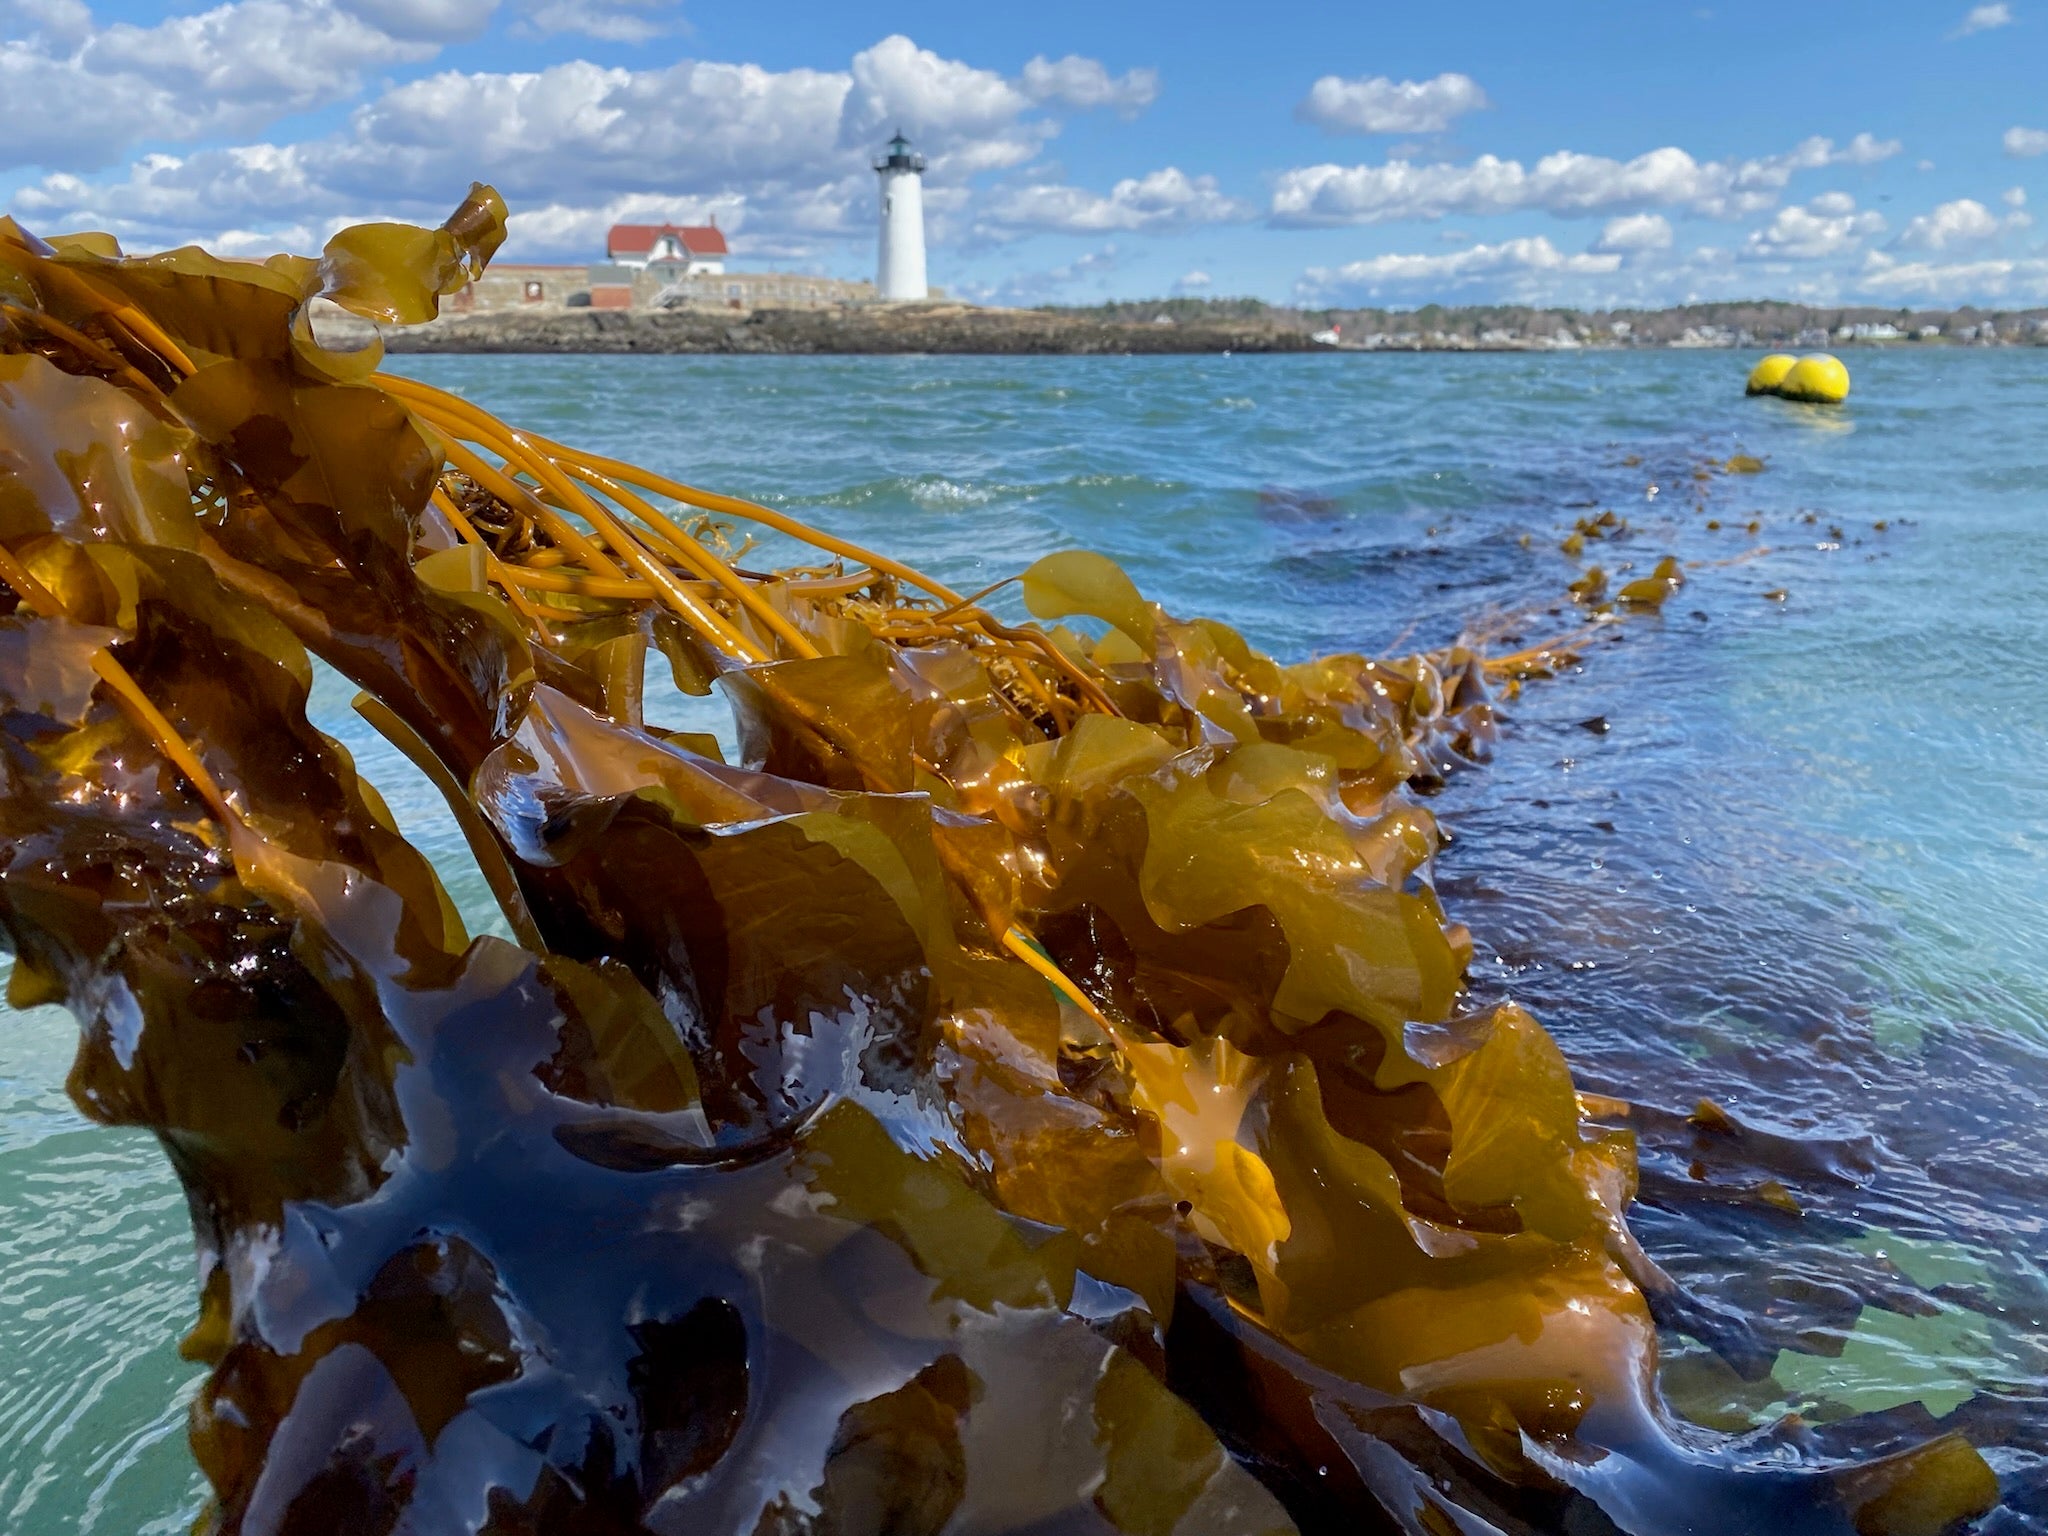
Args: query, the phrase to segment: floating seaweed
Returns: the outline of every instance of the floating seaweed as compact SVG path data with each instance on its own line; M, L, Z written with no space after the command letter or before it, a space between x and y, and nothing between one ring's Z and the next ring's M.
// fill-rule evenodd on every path
M1563 666L1574 643L1278 664L1220 622L1167 615L1103 557L1062 552L1022 573L1023 626L903 564L775 512L526 433L314 335L316 298L383 322L425 320L503 241L504 204L480 186L444 226L346 229L318 259L124 258L104 235L41 241L0 220L0 928L15 956L10 1001L66 1003L82 1025L71 1096L96 1121L153 1129L187 1190L199 1254L199 1319L182 1347L211 1370L190 1415L213 1531L1139 1532L1701 1530L1937 1533L1996 1498L1985 1463L1958 1435L1834 1450L1796 1420L1732 1443L1674 1421L1656 1394L1653 1310L1684 1302L1628 1234L1632 1141L1585 1119L1565 1059L1528 1013L1463 993L1470 943L1427 879L1439 834L1414 794L1488 749L1498 688ZM476 937L342 748L306 720L314 656L360 687L359 711L439 785L518 942ZM647 666L733 705L743 761L647 720ZM724 531L744 524L811 549L803 564L756 572Z

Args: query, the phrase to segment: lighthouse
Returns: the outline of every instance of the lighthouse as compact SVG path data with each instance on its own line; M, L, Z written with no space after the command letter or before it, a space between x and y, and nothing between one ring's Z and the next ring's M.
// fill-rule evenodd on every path
M881 211L877 288L883 301L915 301L927 298L927 283L921 177L926 165L924 157L911 151L908 141L900 132L887 144L887 156L873 165L880 177Z

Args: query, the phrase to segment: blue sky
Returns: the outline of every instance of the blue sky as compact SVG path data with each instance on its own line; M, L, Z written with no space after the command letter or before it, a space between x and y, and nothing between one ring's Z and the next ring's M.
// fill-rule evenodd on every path
M715 6L662 0L232 0L210 7L0 0L0 201L31 229L111 228L133 250L196 241L241 254L314 249L340 224L374 216L436 221L476 177L497 183L515 209L511 259L589 260L613 220L719 218L744 266L870 275L876 200L867 158L899 124L928 156L932 280L978 300L1027 303L1197 293L1323 304L1525 301L1602 305L1752 296L1897 305L2048 303L2048 249L2033 222L2048 163L2048 0L1985 4L1352 4L957 4Z

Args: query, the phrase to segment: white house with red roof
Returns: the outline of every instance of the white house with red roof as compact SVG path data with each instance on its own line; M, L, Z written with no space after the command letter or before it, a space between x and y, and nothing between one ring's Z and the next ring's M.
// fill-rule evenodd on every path
M612 225L607 238L607 261L615 266L640 269L656 264L676 266L686 275L722 275L729 249L722 231L714 223L704 226L624 224Z

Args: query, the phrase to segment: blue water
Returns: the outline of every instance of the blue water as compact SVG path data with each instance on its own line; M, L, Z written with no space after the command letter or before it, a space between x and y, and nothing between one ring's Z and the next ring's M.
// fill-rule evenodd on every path
M2048 352L1919 349L1854 355L1855 399L1836 412L1742 398L1747 356L1713 353L1160 359L418 358L393 365L464 392L507 419L785 508L976 589L1061 546L1103 549L1173 611L1220 616L1278 655L1437 644L1494 611L1532 641L1574 624L1562 588L1583 566L1557 549L1575 518L1613 508L1632 533L1587 551L1611 572L1673 551L1697 565L1668 609L1591 644L1582 670L1524 691L1491 764L1457 777L1433 805L1456 840L1439 861L1439 888L1478 941L1474 987L1527 1002L1562 1041L1584 1089L1628 1101L1644 1159L1634 1225L1649 1251L1771 1367L1746 1382L1677 1325L1667 1330L1666 1393L1693 1418L1733 1431L1795 1409L1818 1421L1864 1412L1964 1428L2001 1472L2012 1518L2048 1505L2048 705ZM0 1026L0 1532L175 1532L201 1497L183 1442L183 1404L197 1377L174 1350L194 1314L189 1241L180 1194L149 1138L88 1128L63 1096L71 1022L45 1009ZM432 791L347 712L348 688L326 679L315 701L415 837L442 861L476 928L495 920ZM1694 479L1698 466L1741 450L1767 460L1764 474ZM1705 1131L1685 1119L1705 1097L1746 1129Z

